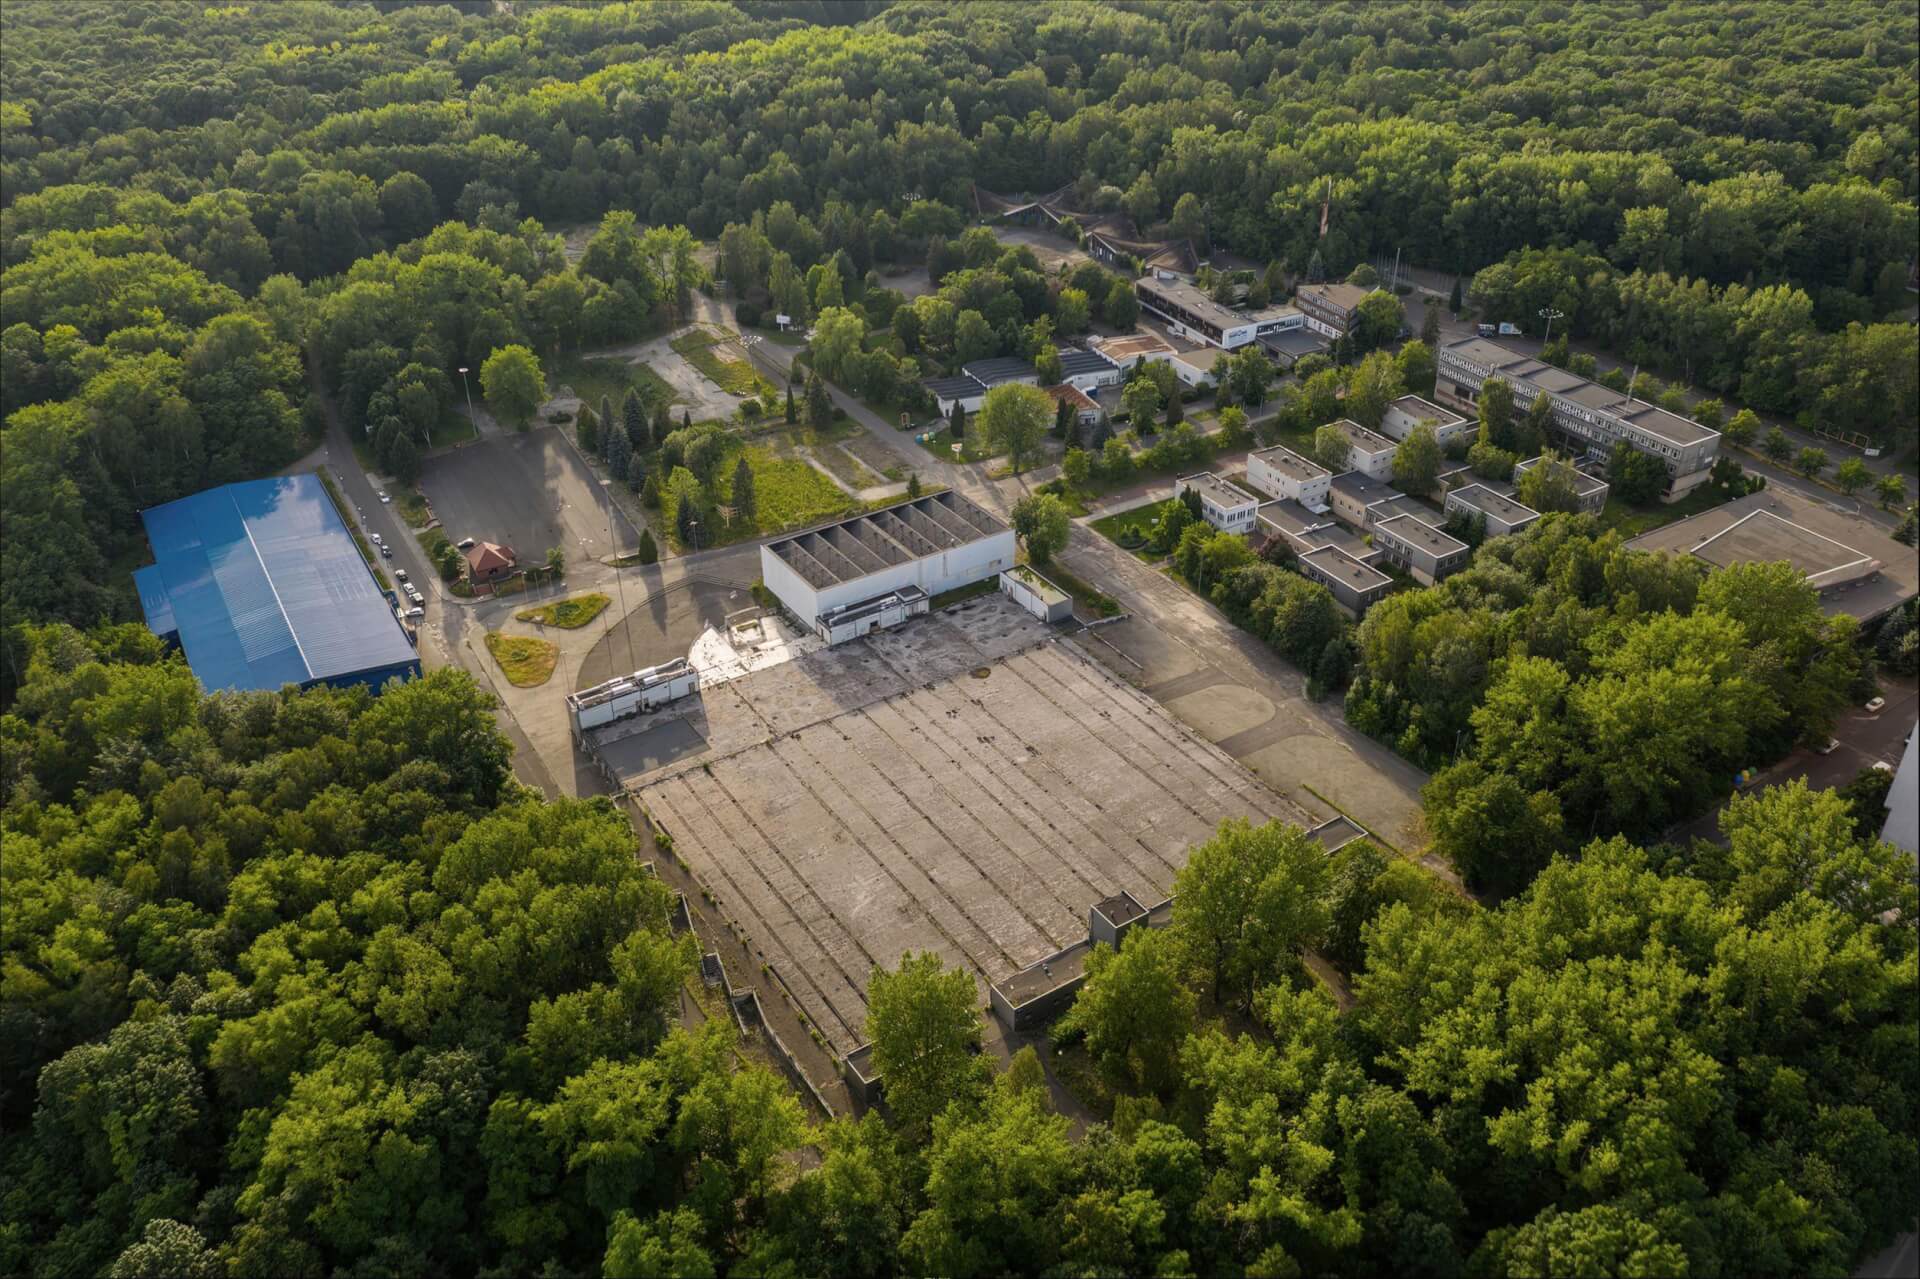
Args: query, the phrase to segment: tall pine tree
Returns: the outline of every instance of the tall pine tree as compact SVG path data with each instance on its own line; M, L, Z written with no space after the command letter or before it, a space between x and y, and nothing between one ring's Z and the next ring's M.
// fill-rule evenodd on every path
M791 384L786 389L785 419L788 424L793 424L797 422L797 412L795 400Z
M651 447L645 409L636 389L629 389L622 405L622 415L625 432L630 450L634 452L642 452Z
M731 500L735 520L742 528L753 528L757 521L757 498L754 486L754 476L744 450L740 456L733 473Z
M809 377L806 387L806 424L816 429L822 429L832 424L832 404L824 383L816 372Z
M604 457L608 446L607 437L615 432L617 420L614 414L613 404L610 396L604 394L599 405L598 421L600 428L598 432L598 453Z
M653 442L656 447L663 446L667 436L673 430L670 404L663 400L656 409L653 424Z

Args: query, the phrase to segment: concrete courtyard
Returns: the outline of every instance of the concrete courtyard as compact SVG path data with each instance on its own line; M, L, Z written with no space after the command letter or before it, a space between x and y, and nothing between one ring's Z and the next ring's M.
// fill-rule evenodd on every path
M1122 888L1149 902L1165 899L1188 849L1229 816L1307 822L1309 816L1108 672L1073 641L1060 639L996 596L891 632L826 651L703 692L704 710L678 731L657 724L649 732L698 732L704 747L635 781L638 801L673 838L675 853L700 877L835 1049L842 1054L864 1041L865 988L874 965L893 966L906 950L933 950L986 985L1085 937L1088 906Z

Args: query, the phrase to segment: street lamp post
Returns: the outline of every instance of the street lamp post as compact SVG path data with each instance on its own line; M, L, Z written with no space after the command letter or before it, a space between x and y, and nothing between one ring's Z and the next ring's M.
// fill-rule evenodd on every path
M1565 313L1551 306L1540 308L1538 314L1546 320L1546 326L1543 338L1543 347L1550 342L1551 325L1555 319L1564 318Z
M469 409L469 416L477 431L478 425L471 399L470 387L467 376L470 369L466 366L459 366L458 371L462 378L463 388Z

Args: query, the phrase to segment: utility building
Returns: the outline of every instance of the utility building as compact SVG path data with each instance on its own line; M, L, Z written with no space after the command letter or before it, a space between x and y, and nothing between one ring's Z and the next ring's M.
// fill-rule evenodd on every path
M1171 332L1225 350L1233 350L1268 335L1303 328L1308 318L1293 306L1279 305L1252 312L1237 311L1217 302L1204 291L1184 280L1148 277L1135 281L1135 293L1141 307L1167 322Z
M141 512L156 562L133 574L147 624L158 636L180 645L194 674L208 691L276 690L287 684L372 685L420 674L420 660L387 595L378 585L333 502L313 473L224 485Z
M766 586L804 627L835 643L926 611L930 597L986 579L1014 566L1016 537L1008 526L962 495L950 491L920 497L761 545L761 573Z

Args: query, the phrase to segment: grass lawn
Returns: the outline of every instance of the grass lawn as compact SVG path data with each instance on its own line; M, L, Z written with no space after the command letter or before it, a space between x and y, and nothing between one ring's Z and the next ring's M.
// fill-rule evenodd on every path
M510 682L517 687L531 687L543 684L551 677L556 665L559 652L558 646L552 642L532 637L507 635L497 631L489 631L486 635L487 648Z
M598 593L591 593L564 599L515 613L517 620L567 629L575 629L585 626L601 613L611 603L608 596Z
M754 370L748 361L722 359L714 349L729 339L704 328L696 328L671 340L670 346L712 382L728 393L739 397L779 395L778 388Z
M943 430L925 440L919 440L916 434L916 441L932 455L946 461L956 460L952 450L953 440L950 432ZM970 431L962 443L962 450L958 458L960 462L971 463L987 461L998 455L993 453L980 451Z
M430 434L427 448L434 449L467 442L477 438L477 428L473 420L452 406L441 415Z
M1675 503L1642 508L1632 506L1610 495L1600 515L1603 527L1618 530L1624 538L1631 538L1686 517L1716 507L1728 500L1728 495L1716 486L1703 484Z
M1150 550L1144 541L1137 545L1129 546L1121 540L1122 533L1129 529L1136 529L1144 540L1159 508L1156 504L1098 518L1089 522L1087 526L1144 562L1150 562L1163 557Z
M575 355L566 357L555 366L552 382L567 384L597 415L602 398L610 398L617 413L628 389L636 389L650 413L662 403L679 403L675 390L649 366L643 363L630 363L623 357L592 358Z

